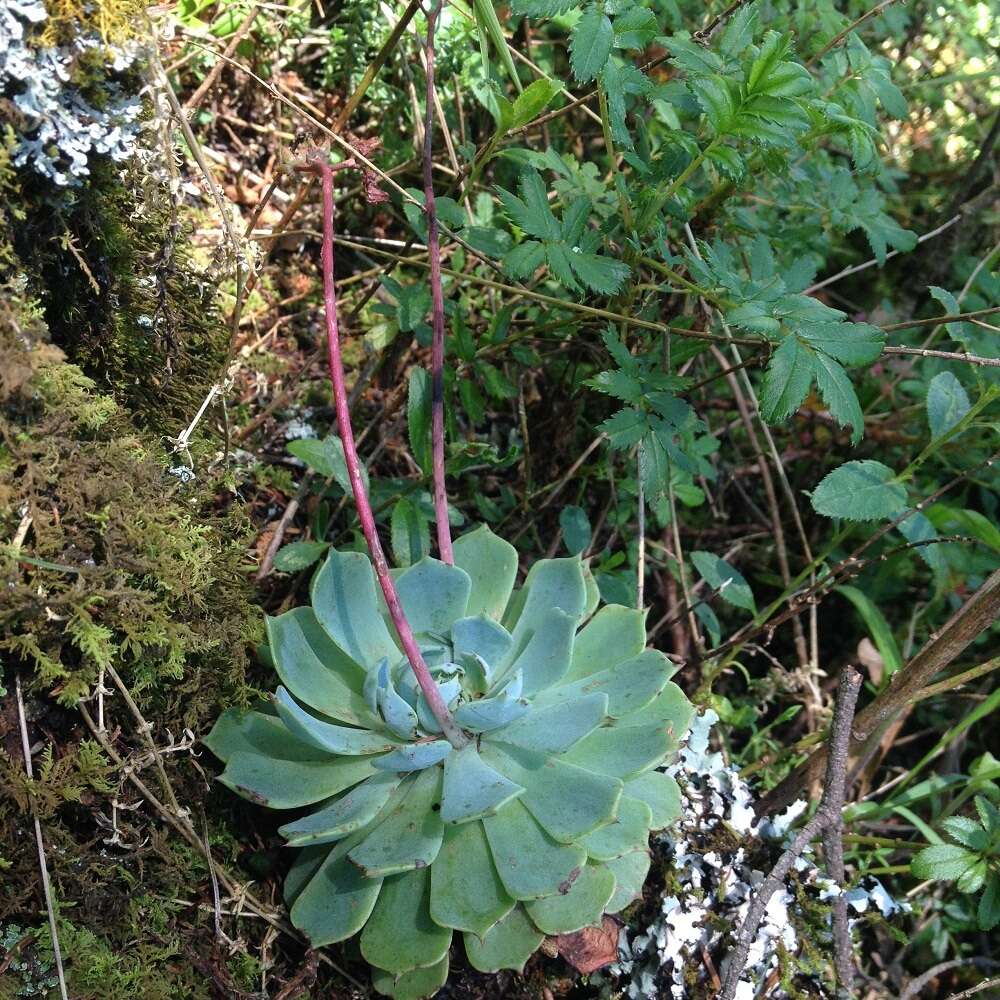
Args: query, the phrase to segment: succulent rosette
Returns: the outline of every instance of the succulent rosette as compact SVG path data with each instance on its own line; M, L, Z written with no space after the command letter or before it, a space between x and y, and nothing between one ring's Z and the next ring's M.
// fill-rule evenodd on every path
M428 996L446 982L453 932L462 932L469 962L482 972L521 968L546 935L574 932L626 907L639 895L649 867L648 832L669 825L679 814L678 786L658 768L669 761L687 730L692 706L670 678L674 669L663 653L645 647L645 613L613 604L600 607L596 585L580 558L540 560L516 590L517 553L483 526L455 541L453 566L428 558L394 574L401 602L441 695L469 741L460 748L443 739L400 646L367 555L332 551L312 581L311 604L268 620L268 650L281 683L268 710L224 713L205 742L227 764L220 781L255 803L301 814L280 828L289 845L302 849L285 882L292 922L318 947L360 934L360 951L373 968L375 989L401 999Z

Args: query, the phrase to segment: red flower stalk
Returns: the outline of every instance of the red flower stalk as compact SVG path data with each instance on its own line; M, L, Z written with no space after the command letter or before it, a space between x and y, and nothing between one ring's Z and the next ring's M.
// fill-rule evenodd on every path
M338 426L355 503L362 529L389 612L414 675L428 705L446 738L457 748L465 746L469 739L455 722L423 658L397 594L377 530L374 515L364 486L351 423L340 343L337 302L334 271L334 209L333 174L336 170L357 166L351 159L332 167L323 153L313 153L302 166L319 174L322 182L323 226L322 263L328 356Z

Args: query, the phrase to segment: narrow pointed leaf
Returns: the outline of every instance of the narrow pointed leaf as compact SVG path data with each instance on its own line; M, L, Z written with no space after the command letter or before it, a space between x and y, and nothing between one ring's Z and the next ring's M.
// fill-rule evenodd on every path
M417 969L435 966L443 960L451 943L452 931L433 922L429 912L431 878L429 868L419 868L385 880L375 908L360 937L360 947L363 956L370 964L390 973L401 974Z
M446 824L465 824L496 812L507 802L523 793L524 788L510 781L483 761L476 745L470 745L452 754L445 760L441 809L441 819Z
M430 911L433 920L442 926L471 932L482 936L514 907L514 901L505 891L495 868L483 825L476 821L446 828L441 850L431 869L431 888Z
M527 899L540 898L568 888L579 875L586 857L585 851L578 846L558 843L547 834L518 799L507 804L501 812L482 820L497 871L507 893L514 899Z
M429 866L435 859L441 844L443 829L439 813L433 807L440 804L441 768L432 768L421 772L404 782L405 792L398 804L350 853L350 860L369 877L384 876Z
M580 876L566 894L558 894L538 900L527 902L523 905L534 924L547 935L570 933L600 923L605 908L614 894L616 883L615 877L607 867L591 863L585 866Z
M521 971L528 959L542 943L544 936L531 921L522 906L516 906L511 912L493 927L481 938L467 931L464 936L467 957L471 965L480 972L491 973L506 969Z

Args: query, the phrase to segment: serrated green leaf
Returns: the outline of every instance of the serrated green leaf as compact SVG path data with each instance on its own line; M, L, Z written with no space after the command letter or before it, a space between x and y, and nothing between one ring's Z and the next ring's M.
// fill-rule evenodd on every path
M558 82L545 78L540 78L529 85L516 99L513 106L513 113L512 128L519 128L533 121L540 113L562 89Z
M808 344L846 365L858 365L869 364L877 360L881 354L885 340L884 332L877 327L863 323L834 322L836 323L816 323L804 324L798 328L798 333Z
M602 255L574 250L568 253L568 261L573 272L582 283L591 290L606 295L612 295L617 293L631 273L630 268L624 263Z
M915 877L926 879L943 880L956 880L970 868L977 861L977 855L957 845L941 844L925 848L916 855L911 864L911 871Z
M627 448L637 443L649 429L649 423L646 414L638 409L627 408L619 411L599 425L600 429L608 438L611 447L617 449Z
M981 896L977 910L977 917L980 928L985 931L990 931L1000 923L1000 873L993 872L988 879L984 890Z
M613 23L614 46L618 48L640 50L645 48L660 31L655 13L650 9L640 6L634 6L615 16Z
M813 354L813 368L818 388L829 409L831 416L842 426L852 426L852 445L860 442L864 432L864 416L856 393L850 380L839 363L821 352Z
M516 279L522 279L531 277L537 269L543 265L546 259L545 248L542 243L532 240L526 240L508 252L503 259L504 269L507 274Z
M860 460L846 463L827 475L812 494L812 507L819 513L829 517L838 517L853 521L864 521L897 516L906 506L906 491L903 485L895 481L895 474L884 464L871 460Z
M724 134L729 131L737 110L736 98L725 78L718 75L696 78L690 85L709 122L715 134Z
M947 817L941 821L941 828L960 844L978 853L983 853L989 848L990 838L983 826L971 819L961 816Z
M810 352L802 346L795 334L785 338L774 354L764 376L760 398L763 416L770 422L784 421L800 407L806 396L813 379L812 358Z
M937 374L929 384L926 401L927 415L932 437L940 437L953 427L969 412L971 405L966 391L956 376L951 371L944 371Z
M526 15L535 18L551 18L564 13L579 5L579 0L512 0L512 9L517 13Z
M595 4L586 9L573 28L570 45L570 66L576 80L586 82L596 78L608 61L614 41L614 30L610 18Z

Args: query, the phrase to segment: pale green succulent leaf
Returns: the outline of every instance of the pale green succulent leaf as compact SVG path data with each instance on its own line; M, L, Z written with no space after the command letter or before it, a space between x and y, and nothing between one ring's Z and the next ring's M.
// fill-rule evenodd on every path
M486 732L504 727L527 713L530 708L530 702L520 697L522 686L522 676L519 671L512 675L498 692L492 696L464 703L454 713L455 720L461 726L474 732Z
M286 840L289 846L332 843L363 828L376 818L401 782L398 774L378 773L367 779L316 812L284 825L278 831Z
M558 608L550 608L536 616L536 624L520 651L513 660L511 669L522 671L524 695L530 696L558 682L569 670L577 619Z
M370 757L337 759L329 756L322 760L286 760L254 753L239 752L233 754L219 780L234 791L256 803L276 809L298 808L318 802L351 787L375 773Z
M367 556L361 553L331 550L319 571L314 575L311 586L311 601L316 618L334 643L355 662L363 666L376 664L385 657L393 664L400 658L400 651L393 640L381 613L374 570Z
M675 668L659 650L647 649L638 656L584 678L569 682L565 680L559 685L539 693L534 700L534 704L539 707L578 698L584 695L596 692L606 693L608 697L608 715L616 720L646 706L663 690Z
M466 571L471 579L471 590L465 614L471 616L483 614L497 621L501 619L508 604L515 582L518 564L518 555L514 547L494 534L485 524L463 535L454 542L453 549L455 565Z
M505 626L512 631L517 652L521 651L532 633L539 627L541 621L552 608L558 608L568 615L578 619L583 615L587 599L582 563L578 557L539 560L534 564L528 574L523 587L508 610L511 619L504 621Z
M419 689L414 680L414 685L416 700L416 708L419 722L424 731L431 733L441 733L441 727L423 694ZM451 706L461 693L462 689L461 680L454 678L445 682L437 684L442 700L447 706Z
M414 633L438 633L447 635L448 631L455 620L466 615L472 584L469 574L459 566L452 566L430 557L425 557L404 571L395 580L398 595L406 616Z
M431 885L430 869L422 867L385 879L376 905L360 936L360 948L365 960L378 968L394 974L401 974L417 969L435 966L443 960L451 943L452 930L436 924L430 917L429 908Z
M449 957L447 953L441 961L430 967L412 970L398 975L373 967L372 972L372 985L376 991L395 1000L424 1000L434 995L446 983L449 972Z
M670 775L660 771L651 770L625 782L625 795L643 802L651 809L651 829L656 830L666 828L680 818L682 810L680 790L675 779Z
M375 761L375 766L380 770L394 772L406 772L422 770L429 768L443 761L452 751L452 745L446 740L436 740L400 747Z
M348 860L347 855L356 838L351 838L332 848L308 882L298 894L290 913L292 923L306 934L312 946L317 947L345 940L358 932L368 919L379 895L382 884L382 878L367 878Z
M480 657L491 669L496 669L505 659L513 644L513 640L509 632L498 623L484 614L471 617L460 618L451 625L451 636L456 660L464 665L466 657Z
M564 680L571 681L590 676L641 654L645 646L645 628L646 612L617 605L607 605L599 610L576 637L573 648L572 664Z
M216 757L226 763L237 752L245 752L277 757L290 760L314 760L326 757L312 746L295 739L279 719L254 711L244 711L233 708L225 711L216 722L211 731L202 741Z
M404 780L400 787L402 794L386 816L371 829L350 853L349 859L368 877L386 876L428 866L434 861L441 846L443 827L439 813L433 808L440 805L442 770L436 767L424 770Z
M308 883L328 856L330 851L330 846L321 844L305 847L296 852L296 856L285 878L282 891L283 899L286 906L290 908Z
M515 903L504 889L496 870L482 823L471 822L456 826L446 826L442 847L431 869L430 915L440 925L482 936L514 907Z
M601 691L574 699L556 703L544 708L534 710L525 716L505 727L497 737L507 744L547 754L561 754L603 723L607 717L608 697Z
M397 744L387 738L385 734L373 731L334 725L316 718L301 707L284 687L278 687L273 699L273 703L281 719L290 732L300 740L326 753L351 756L375 754L393 750Z
M624 784L616 779L586 770L568 763L562 758L554 758L518 747L484 740L480 752L492 766L526 789L520 800L549 835L559 842L571 844L585 834L611 821L615 815Z
M409 740L417 739L419 722L417 714L408 702L395 691L387 661L384 657L379 669L376 699L379 711L389 728L401 738Z
M676 683L668 682L663 689L649 704L638 710L621 718L618 727L630 727L654 725L662 726L677 744L684 739L689 729L693 707Z
M567 891L579 874L586 859L586 852L579 846L559 843L548 835L519 799L510 802L498 814L482 819L496 869L507 893L514 899L530 899L539 898L561 891Z
M493 973L505 968L520 972L529 958L537 949L544 939L544 935L537 929L521 906L517 906L481 937L466 931L464 937L466 952L470 964L480 972Z
M632 851L647 848L650 827L652 822L652 812L646 803L628 796L622 796L619 804L617 819L581 839L580 843L585 849L590 857L603 861L614 859Z
M538 929L549 935L569 933L600 923L603 914L615 891L616 881L611 871L605 866L588 863L572 886L566 894L558 894L523 904L526 911Z
M444 765L443 792L441 802L441 819L446 824L466 824L473 820L496 813L505 804L523 793L524 788L510 781L483 761L476 745L470 745L446 757Z
M364 669L335 644L321 626L311 608L302 607L265 620L271 655L278 675L287 688L302 702L332 718L359 726L372 726L376 721L363 699Z
M650 852L644 848L625 853L619 857L603 862L615 877L616 883L615 891L604 910L608 913L617 913L640 897L651 863Z
M600 590L589 564L586 560L583 564L583 572L585 587L585 603L583 617L584 620L588 619L597 609L600 603Z
M666 728L658 725L614 727L598 729L587 736L566 753L563 759L587 770L623 779L629 778L662 763L668 754L676 749L676 740L667 732Z

